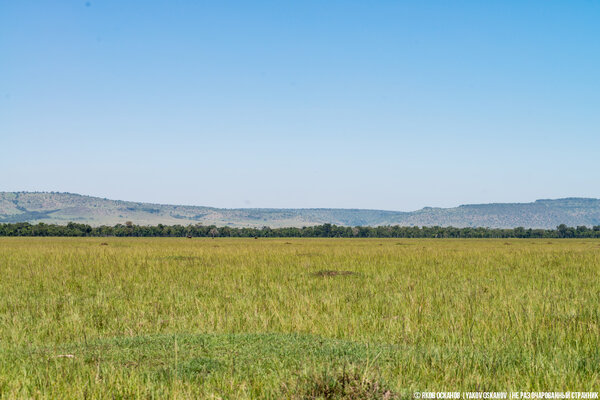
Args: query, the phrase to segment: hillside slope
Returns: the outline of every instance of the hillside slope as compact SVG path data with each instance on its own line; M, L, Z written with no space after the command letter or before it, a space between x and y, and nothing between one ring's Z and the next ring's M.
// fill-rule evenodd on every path
M327 223L350 226L363 225L451 226L460 227L474 226L505 228L521 226L528 228L553 228L562 223L571 226L585 225L589 226L600 225L600 199L572 198L552 200L538 200L532 203L506 203L467 205L451 208L426 208L411 212L352 209L224 209L196 206L165 205L114 200L68 193L14 192L0 192L0 223L21 222L66 224L71 221L95 225L112 225L129 221L143 225L170 224L196 224L241 227L256 227L269 226L273 227L294 226L299 227Z

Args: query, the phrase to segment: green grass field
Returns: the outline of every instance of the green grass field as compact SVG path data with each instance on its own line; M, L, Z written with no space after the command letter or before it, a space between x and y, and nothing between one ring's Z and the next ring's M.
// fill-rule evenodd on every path
M600 390L600 242L591 240L486 240L234 239L0 238L0 397L5 398L385 398L410 398L413 391L459 391Z

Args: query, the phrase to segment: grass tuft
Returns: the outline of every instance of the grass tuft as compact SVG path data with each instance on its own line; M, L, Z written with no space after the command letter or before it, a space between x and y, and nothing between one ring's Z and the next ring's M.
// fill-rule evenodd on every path
M395 393L379 380L375 377L366 375L355 367L351 366L349 370L336 371L324 370L320 373L314 373L301 377L291 393L288 393L291 399L304 400L314 400L318 399L329 400L385 400L400 399L399 395Z

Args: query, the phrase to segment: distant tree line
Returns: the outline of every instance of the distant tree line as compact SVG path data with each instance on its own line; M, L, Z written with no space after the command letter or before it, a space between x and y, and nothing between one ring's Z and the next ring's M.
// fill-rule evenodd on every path
M8 223L0 224L0 236L46 236L81 237L252 237L276 237L351 238L355 237L362 238L600 238L600 225L590 228L585 226L569 227L563 224L554 229L528 229L521 227L506 229L471 227L461 228L436 226L432 227L383 226L371 227L366 226L348 227L329 224L298 228L293 227L283 228L239 228L196 225L170 225L143 226L130 223L96 227L72 222L66 225L18 223Z

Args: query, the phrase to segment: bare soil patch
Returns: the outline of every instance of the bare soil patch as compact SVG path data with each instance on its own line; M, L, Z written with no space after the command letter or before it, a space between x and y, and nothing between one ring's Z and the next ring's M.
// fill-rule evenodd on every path
M357 273L352 271L340 270L321 270L314 273L313 272L313 276L322 277L347 276L352 275L357 275Z

